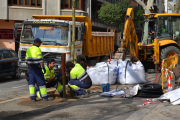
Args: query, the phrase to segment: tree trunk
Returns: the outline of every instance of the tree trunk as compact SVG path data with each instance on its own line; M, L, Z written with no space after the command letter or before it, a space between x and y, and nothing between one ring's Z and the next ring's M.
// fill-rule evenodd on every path
M153 10L153 6L154 0L148 0L147 5L146 5L140 0L134 0L143 7L145 14L150 14L150 9L152 8ZM148 32L148 24L150 23L146 22L144 25L144 33L146 33ZM143 39L143 40L147 40L148 36L147 34L144 34Z
M171 9L172 13L175 13L174 8L176 6L174 6L169 3L168 2L168 7Z
M179 13L179 6L180 0L176 0L176 5L174 6L169 3L168 2L168 6L172 11L172 13Z
M72 9L72 18L73 24L73 28L72 33L73 31L72 36L71 52L71 60L74 64L74 56L75 42L75 4L76 0L73 0Z
M150 12L151 6L153 10L153 6L154 0L148 0L147 5L146 5L140 0L135 0L138 4L142 6L145 12L145 14L149 14Z
M162 10L161 12L160 10L160 13L164 13L165 9L164 4L164 0L161 0Z
M179 9L180 5L179 7L180 1L180 0L176 0L175 13L179 13Z

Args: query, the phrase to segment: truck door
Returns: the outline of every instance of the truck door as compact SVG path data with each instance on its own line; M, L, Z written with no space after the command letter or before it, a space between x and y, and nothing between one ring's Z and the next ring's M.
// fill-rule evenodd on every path
M0 77L5 76L7 74L6 71L6 63L3 56L3 51L0 50Z
M78 41L78 32L80 28L81 27L76 27L76 31L75 40L75 53L77 53L77 57L79 55L82 55L82 41Z
M3 52L3 56L6 64L5 69L6 73L10 74L11 71L14 66L12 57L11 53L7 50L4 50Z

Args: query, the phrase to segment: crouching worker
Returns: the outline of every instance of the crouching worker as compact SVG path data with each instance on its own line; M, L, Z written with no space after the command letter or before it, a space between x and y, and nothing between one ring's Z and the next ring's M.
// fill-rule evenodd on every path
M81 65L77 63L75 64L70 61L68 62L67 62L65 66L66 66L66 68L70 70L70 74L71 80L68 82L68 86L74 91L74 95L76 96L81 95L87 95L87 92L83 89L82 88L88 89L89 88L92 86L92 82L91 79L88 74Z
M54 70L55 63L54 59L51 59L47 61L47 66L45 67L46 73L45 72L44 77L46 81L46 88L51 88L52 87L57 88L55 89L59 92L61 99L63 96L63 86L59 83L58 82L60 78L60 74L59 73L55 75ZM41 94L40 96L38 89L36 93L39 98L41 98Z

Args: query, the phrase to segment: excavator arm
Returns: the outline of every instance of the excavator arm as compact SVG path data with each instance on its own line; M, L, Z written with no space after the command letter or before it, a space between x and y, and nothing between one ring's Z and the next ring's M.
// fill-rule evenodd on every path
M123 39L120 40L121 44L119 49L118 47L118 51L115 54L115 59L121 58L120 59L124 60L126 59L126 55L128 51L128 48L130 48L130 59L132 62L136 62L139 59L138 54L138 39L135 28L133 20L134 20L134 13L133 8L128 8L127 11L125 21L125 23L123 35Z

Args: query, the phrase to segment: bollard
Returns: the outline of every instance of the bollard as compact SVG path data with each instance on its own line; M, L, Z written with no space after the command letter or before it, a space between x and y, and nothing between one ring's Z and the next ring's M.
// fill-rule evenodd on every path
M63 88L63 98L66 98L66 82L65 69L65 60L66 54L64 53L62 53L61 62L62 74Z

